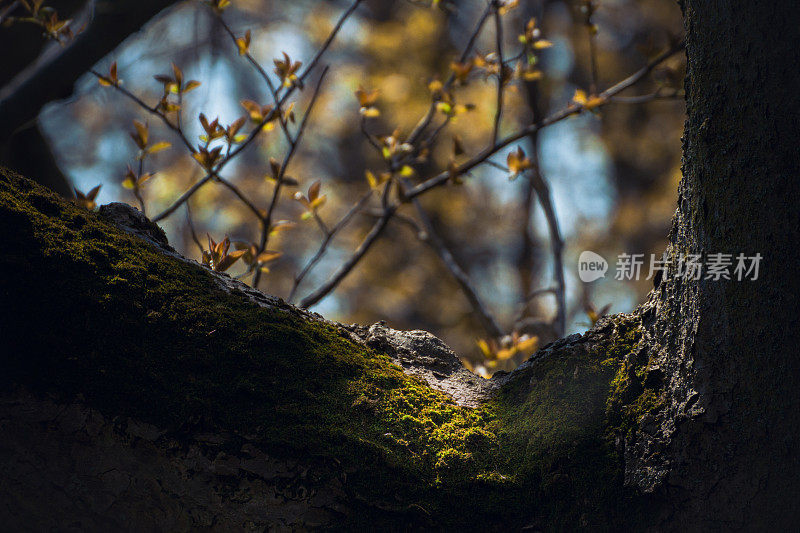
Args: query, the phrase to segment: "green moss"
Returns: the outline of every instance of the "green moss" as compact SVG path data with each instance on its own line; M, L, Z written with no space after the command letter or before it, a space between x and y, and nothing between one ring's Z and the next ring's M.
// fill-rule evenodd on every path
M542 527L614 524L624 500L618 454L609 443L608 431L626 426L653 403L650 395L638 393L630 375L641 377L638 365L628 371L639 327L623 320L604 346L592 352L578 350L549 356L518 375L491 401L476 410L457 406L450 398L407 375L386 356L349 341L327 323L311 321L288 309L264 309L217 286L208 270L167 257L154 248L15 175L0 171L0 228L5 239L0 289L8 304L0 312L5 331L13 332L0 362L3 385L22 384L34 390L68 399L79 397L111 416L130 416L167 428L178 442L201 430L229 431L250 438L271 454L306 460L320 477L347 474L349 488L360 500L396 502L358 515L372 525L401 517L422 524L432 516L447 516L441 527L505 523L510 527L539 523ZM231 437L231 451L242 437Z
M620 325L619 334L613 346L611 355L621 362L611 384L611 392L606 403L606 413L609 424L607 430L610 438L631 438L644 416L656 410L664 403L660 390L660 383L654 380L647 382L650 361L646 351L637 351L642 334L641 326L638 321L634 320Z

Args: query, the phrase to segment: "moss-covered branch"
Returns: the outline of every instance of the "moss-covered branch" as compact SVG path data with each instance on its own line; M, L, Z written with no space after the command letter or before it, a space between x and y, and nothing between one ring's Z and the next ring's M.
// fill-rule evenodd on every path
M201 448L210 458L241 457L246 446L275 459L306 465L307 498L298 498L310 506L314 494L329 491L333 479L338 487L325 520L330 524L434 525L443 527L534 526L549 528L619 524L643 501L623 488L622 442L659 398L646 383L646 360L637 349L641 337L638 317L619 315L582 337L574 336L549 346L512 374L495 378L477 407L466 407L402 370L388 355L374 351L335 325L267 298L262 303L246 294L248 289L121 229L102 216L79 208L21 177L2 170L0 174L0 225L6 248L0 259L0 291L5 301L0 318L7 348L0 362L5 398L19 388L63 404L77 401L111 420L134 420L160 428L153 445L164 454L184 455L207 434L223 435L213 448ZM236 468L208 484L229 508L247 505L236 498L235 487L253 473ZM270 525L269 515L255 522Z

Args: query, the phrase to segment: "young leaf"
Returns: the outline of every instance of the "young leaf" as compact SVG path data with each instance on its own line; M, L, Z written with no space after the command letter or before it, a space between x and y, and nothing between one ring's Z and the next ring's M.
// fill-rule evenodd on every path
M263 252L257 256L257 263L267 263L275 260L282 256L282 252L274 251L266 250L268 251Z
M200 86L201 84L202 83L196 80L189 80L186 84L182 91L183 93L187 93L192 90Z
M516 151L510 152L507 156L507 164L509 171L509 177L513 179L526 170L533 167L533 163L526 155L524 151L521 147L518 147Z
M251 42L251 31L248 29L243 37L236 38L236 44L240 55L245 55L249 51L249 47Z
M573 97L573 102L583 108L590 111L597 108L605 103L605 98L597 95L589 95L584 91L577 88Z
M130 134L132 138L141 151L147 147L149 134L147 125L137 120L133 121L135 132Z
M111 64L108 77L99 77L98 80L101 86L119 86L120 82L117 71L117 65L116 60Z
M358 90L355 91L355 94L358 100L361 107L366 108L374 106L378 98L379 94L379 90L366 91L363 87L359 86Z
M87 193L83 193L77 189L74 190L76 196L75 203L82 206L91 211L96 208L96 198L102 185L98 185L93 188Z
M309 187L308 192L308 198L309 202L313 203L319 197L319 193L321 188L321 180L317 180Z
M166 141L161 141L151 145L146 148L146 152L149 154L154 154L167 149L171 147L171 143Z
M469 75L472 71L475 65L475 61L469 61L464 63L452 62L450 66L455 76L455 78L461 85L465 84Z

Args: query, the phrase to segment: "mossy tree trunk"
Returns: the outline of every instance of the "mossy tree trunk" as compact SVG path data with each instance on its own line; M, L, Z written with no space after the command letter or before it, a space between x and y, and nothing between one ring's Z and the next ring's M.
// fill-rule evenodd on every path
M647 303L633 314L604 318L593 331L550 344L513 373L485 380L469 375L441 342L424 332L397 332L381 325L347 328L294 308L180 257L167 245L162 233L134 210L117 205L89 214L11 172L0 172L0 225L5 247L0 259L0 323L6 347L0 360L0 452L0 520L12 529L253 529L326 526L548 529L599 528L760 527L792 524L798 492L798 364L797 335L798 186L797 11L790 1L761 5L695 0L686 1L689 69L684 175L668 253L762 253L759 281L681 281L663 275Z

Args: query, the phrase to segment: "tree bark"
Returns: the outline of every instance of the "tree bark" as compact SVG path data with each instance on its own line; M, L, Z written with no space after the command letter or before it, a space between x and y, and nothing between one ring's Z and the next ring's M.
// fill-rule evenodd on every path
M799 62L800 13L795 2L783 1L764 4L742 2L687 0L684 5L687 36L688 70L686 84L688 118L683 139L683 177L679 189L678 207L671 232L667 255L728 253L763 256L758 281L719 280L680 281L668 276L658 284L640 313L647 331L648 367L668 400L640 430L626 460L626 481L648 492L660 487L670 501L670 524L691 523L700 528L743 528L756 530L795 527L800 486L800 463L796 453L800 439L800 365L797 324L799 288L796 266L800 260L800 192L797 144L800 107L794 91L800 81L795 65Z
M732 7L729 2L687 0L688 114L684 144L684 177L667 253L762 253L758 281L680 280L670 271L659 277L647 303L632 314L603 318L593 330L550 344L513 372L484 380L465 371L449 348L427 333L334 324L182 258L167 245L164 233L133 209L116 203L90 214L11 172L0 171L0 226L7 250L0 257L0 321L6 348L0 360L2 441L0 445L0 520L10 529L244 529L332 527L483 529L759 529L794 526L799 485L798 445L797 280L794 276L800 219L797 171L797 11L790 2Z

